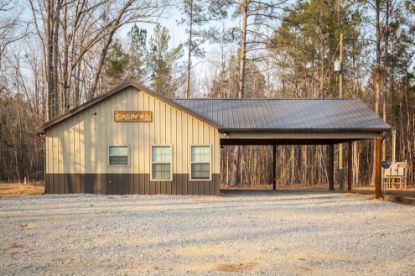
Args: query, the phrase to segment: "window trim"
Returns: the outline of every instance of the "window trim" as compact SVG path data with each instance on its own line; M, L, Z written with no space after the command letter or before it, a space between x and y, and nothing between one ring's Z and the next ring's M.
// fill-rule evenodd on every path
M173 181L173 145L171 144L153 144L155 145L151 145L150 158L150 181L153 182L161 181L164 182L169 182ZM155 147L169 147L170 149L171 154L170 163L170 175L169 179L154 179L153 176L153 164L163 164L158 162L153 162L153 148Z
M129 167L130 165L131 155L130 146L128 145L107 145L107 166L110 167ZM111 165L110 162L110 147L127 147L128 151L128 160L127 165Z
M194 182L201 181L212 181L212 145L208 144L192 144L190 145L189 156L189 181L196 181ZM204 179L192 178L192 164L198 164L198 163L202 164L207 162L192 162L192 147L209 147L210 152L209 161L209 178Z

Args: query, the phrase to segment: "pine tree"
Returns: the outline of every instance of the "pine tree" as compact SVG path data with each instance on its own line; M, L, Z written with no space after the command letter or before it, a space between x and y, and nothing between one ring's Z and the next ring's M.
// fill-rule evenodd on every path
M113 86L120 82L120 80L124 78L127 70L126 64L128 64L130 60L130 56L124 50L119 40L115 40L110 46L108 50L108 53L105 65L105 74L108 79L107 82L109 86Z
M173 76L173 69L175 66L182 53L182 44L172 49L169 48L170 37L168 29L157 23L154 29L154 35L150 39L149 46L148 65L151 75L152 88L158 93L165 96L173 97L178 85L177 80Z
M131 79L134 79L142 81L145 79L146 71L146 59L147 51L146 47L147 31L144 29L140 29L135 23L128 34L129 39L130 37L129 46L129 52L128 50L129 60L128 67L126 71L126 76Z

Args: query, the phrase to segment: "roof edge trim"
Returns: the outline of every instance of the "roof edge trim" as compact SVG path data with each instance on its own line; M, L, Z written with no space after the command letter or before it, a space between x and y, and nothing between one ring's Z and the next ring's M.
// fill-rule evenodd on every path
M391 127L387 128L314 128L304 129L286 128L282 129L256 128L249 129L249 128L244 129L236 128L235 129L231 128L219 128L219 132L223 133L230 132L228 133L236 132L240 133L255 132L285 132L283 133L292 132L320 132L318 133L325 132L331 133L334 132L346 132L369 133L380 133L391 130Z

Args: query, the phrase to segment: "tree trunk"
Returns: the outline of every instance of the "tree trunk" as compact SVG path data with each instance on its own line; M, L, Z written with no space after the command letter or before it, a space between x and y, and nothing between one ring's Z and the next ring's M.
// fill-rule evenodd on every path
M186 94L186 98L189 98L190 96L191 76L191 61L192 49L192 33L193 13L193 0L189 0L189 28L188 47L188 56L187 73L187 77Z
M246 43L247 25L248 11L249 1L245 0L243 4L243 13L242 17L241 36L240 55L239 59L240 63L239 74L239 85L238 98L243 98L244 94L245 70L246 56ZM240 170L239 166L240 156L240 146L236 146L234 150L234 157L231 181L232 185L238 185L240 182Z
M240 183L240 146L235 146L234 148L233 161L232 166L231 185L239 185Z
M98 65L93 79L93 83L91 87L87 96L88 99L91 99L95 97L96 90L98 85L98 82L100 78L102 69L105 63L105 61L108 51L108 49L112 41L114 35L116 31L120 26L119 25L122 18L122 17L126 11L134 2L134 0L129 0L119 12L108 34L107 40L105 41L103 49L102 49Z
M387 71L388 65L388 59L387 59L389 48L389 30L390 8L391 10L390 4L390 0L386 0L386 8L385 13L386 15L384 28L385 32L384 37L384 47L385 67L385 71L383 75L383 87L382 91L383 97L383 102L382 111L383 119L386 123L387 115L387 98L388 78L387 74L388 70ZM386 156L386 140L382 145L382 157L385 158Z
M67 112L70 108L70 100L68 78L69 80L69 74L68 70L69 64L69 41L67 33L68 29L67 27L68 23L67 24L68 16L67 4L65 0L64 16L62 25L64 41L63 60L62 85L63 105L63 109Z
M375 2L376 16L376 23L375 21L376 29L376 54L375 77L375 111L378 115L379 113L379 101L381 85L380 83L381 81L380 71L381 61L381 37L380 14L380 0L376 0ZM375 150L373 150L372 176L372 184L376 183L375 182L376 172L376 155L377 157ZM375 147L375 140L373 143L374 149Z

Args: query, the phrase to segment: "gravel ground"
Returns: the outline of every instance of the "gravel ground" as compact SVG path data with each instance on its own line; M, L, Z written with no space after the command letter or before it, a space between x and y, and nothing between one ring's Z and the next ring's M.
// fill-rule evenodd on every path
M0 199L0 274L50 274L100 275L163 274L210 274L236 272L246 274L285 275L306 274L415 275L415 207L379 201L337 193L319 192L272 193L231 193L220 197L180 196L149 196L51 195Z

